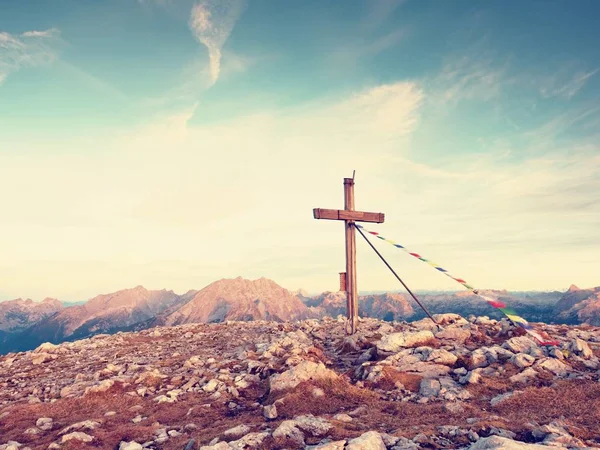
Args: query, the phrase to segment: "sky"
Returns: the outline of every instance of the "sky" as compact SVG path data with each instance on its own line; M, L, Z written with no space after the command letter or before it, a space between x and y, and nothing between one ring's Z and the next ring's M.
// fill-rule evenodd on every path
M312 208L343 208L343 179L356 171L356 209L385 213L385 223L367 227L420 253L476 287L513 290L546 290L600 286L600 34L598 1L512 0L375 0L282 2L278 0L0 0L0 299L52 297L71 302L138 285L181 293L226 277L270 278L287 288L317 292L338 290L338 273L345 270L343 223L313 219ZM460 290L462 286L395 248L378 240L377 247L412 289ZM358 235L358 290L398 290L401 286Z

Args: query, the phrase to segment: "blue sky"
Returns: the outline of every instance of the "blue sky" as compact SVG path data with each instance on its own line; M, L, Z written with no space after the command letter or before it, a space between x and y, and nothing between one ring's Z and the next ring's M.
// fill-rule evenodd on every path
M312 207L342 207L342 178L357 170L357 208L386 212L386 223L373 228L435 260L475 286L516 290L598 286L600 261L600 57L597 49L599 4L594 1L313 1L294 2L235 0L197 2L189 0L42 1L0 0L0 250L0 298L52 296L71 301L135 285L184 291L223 277L270 277L289 289L335 290L344 258L342 224L312 220ZM382 250L415 289L452 289L460 286L390 247ZM359 290L396 289L396 282L364 244L359 249Z

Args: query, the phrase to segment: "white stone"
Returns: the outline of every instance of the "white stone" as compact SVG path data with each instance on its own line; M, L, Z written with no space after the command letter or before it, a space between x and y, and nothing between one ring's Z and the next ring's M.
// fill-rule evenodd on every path
M143 450L143 446L140 444L134 441L129 442L121 441L120 445L119 446L119 450Z
M501 346L515 353L526 353L530 354L534 351L539 349L538 345L533 340L526 336L520 336L509 339Z
M435 397L439 394L441 387L440 382L436 379L422 379L420 385L420 389L419 394L425 397Z
M229 429L223 432L223 436L228 437L233 437L238 438L247 434L251 431L250 427L244 424L242 424L235 427Z
M378 432L373 431L369 431L356 438L349 441L346 447L346 450L386 450L385 444L381 436Z
M71 440L76 440L84 442L92 442L94 439L94 437L82 432L73 432L62 436L61 442L63 443L67 442Z
M288 439L297 445L302 446L304 445L304 434L296 427L296 423L292 420L286 420L281 422L277 429L272 434L273 438L278 439Z
M593 357L593 352L589 346L588 343L581 339L577 338L571 342L569 347L571 351L577 354L585 359L589 359Z
M377 342L377 349L385 352L397 352L405 348L417 347L426 343L434 338L433 332L426 330L423 331L413 332L404 332L394 333L384 336L381 340Z
M307 446L306 449L311 450L343 450L346 443L346 441L344 440L339 440L341 441L337 441L329 442L313 446Z
M273 405L267 405L263 407L263 416L267 419L276 419L278 415L277 409L275 404L271 404Z
M498 436L492 436L480 439L469 447L468 450L550 450L548 449L557 450L566 450L565 447L550 447L543 445L533 444L529 444Z
M206 393L211 393L216 391L219 385L219 380L214 379L210 379L202 388Z
M303 361L301 363L282 373L271 376L270 381L270 387L272 392L287 390L292 389L302 382L312 380L333 380L338 378L338 376L334 371L327 369L323 363L316 363L312 361Z
M36 424L36 425L40 430L45 431L51 430L53 426L53 418L44 417L42 418L37 419Z
M510 362L520 369L531 366L535 361L535 358L525 353L518 353L511 358Z
M541 361L537 366L538 367L549 371L558 376L565 376L567 373L567 367L564 363L557 359L552 358L548 358Z

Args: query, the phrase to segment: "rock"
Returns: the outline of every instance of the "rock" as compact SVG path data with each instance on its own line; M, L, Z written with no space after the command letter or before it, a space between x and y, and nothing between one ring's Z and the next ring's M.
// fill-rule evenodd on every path
M442 314L434 314L433 317L436 321L438 325L453 325L455 326L468 325L469 322L464 318L458 314L452 313L446 313Z
M272 434L273 438L278 439L290 440L290 441L299 446L304 446L304 435L296 426L295 421L291 420L284 420Z
M73 432L62 436L61 441L61 443L65 443L72 440L75 440L87 443L93 441L94 437L82 432Z
M420 385L420 389L419 394L425 397L435 397L439 394L441 387L440 382L436 379L422 379Z
M533 340L526 336L521 336L517 337L514 337L506 341L502 346L502 347L511 351L514 353L526 353L530 354L535 351L539 349L538 345Z
M475 384L479 383L481 379L481 375L476 370L468 372L468 374L460 378L459 381L462 384Z
M471 337L471 333L469 330L462 328L449 327L435 334L435 338L446 341L458 344L462 344Z
M40 430L45 431L51 430L53 426L53 418L43 417L38 419L37 418L36 425Z
M334 371L327 369L323 363L316 363L312 361L302 361L301 363L282 373L271 376L270 381L270 387L272 392L287 390L292 389L302 382L312 380L334 380L338 378L338 376Z
M56 358L56 356L55 355L51 355L47 353L42 353L38 354L31 354L32 358L31 360L33 365L39 365L52 360Z
M119 446L119 450L143 450L143 446L140 444L134 441L129 442L123 441L121 441Z
M272 420L277 418L278 414L277 409L275 404L271 404L273 405L267 405L263 407L263 416L267 419L268 419Z
M294 421L297 427L303 431L312 435L313 436L322 436L326 434L333 426L325 419L320 417L316 417L312 415L306 415L302 416L294 417Z
M231 448L229 444L224 442L219 442L213 445L203 446L202 446L198 449L201 450L231 450Z
M529 367L524 370L520 373L512 376L508 379L513 383L526 383L533 378L536 378L538 374L533 368Z
M103 381L99 384L85 389L85 394L95 393L99 393L108 391L114 384L114 380L110 379L108 379Z
M589 359L594 356L593 352L589 346L588 343L581 339L577 338L571 341L569 345L569 349L573 352L585 359Z
M472 369L486 367L489 365L488 358L484 350L482 349L477 349L472 352L469 362L469 367Z
M12 443L12 441L10 441L6 444L2 445L0 445L0 450L19 450L19 446L20 448L21 444Z
M435 349L430 352L426 360L438 364L451 366L455 364L458 358L455 355L448 351L443 349Z
M404 348L410 348L423 345L432 340L435 339L433 334L431 331L423 330L425 331L411 332L402 332L385 335L381 340L377 342L377 349L381 351L394 353L399 351Z
M347 414L341 413L339 413L335 415L334 414L333 419L342 422L352 422L353 420L353 418Z
M249 433L251 429L250 428L250 427L244 424L242 424L235 427L229 429L223 432L223 436L225 437L232 438L239 438Z
M320 444L313 446L309 446L305 447L305 449L310 450L344 450L344 445L345 447L346 441L344 440L339 440L341 441L328 442Z
M347 443L346 450L386 450L385 444L381 436L378 432L374 431L369 431L356 438L351 440Z
M93 430L99 427L100 423L95 421L89 420L84 421L78 422L67 427L63 429L59 432L59 436L60 435L71 432L71 431L76 430L86 429L87 430Z
M558 446L562 445L569 448L576 447L580 448L585 446L583 442L576 438L570 435L562 421L554 421L549 424L535 428L532 432L533 437L537 439L543 439L543 444L550 446Z
M250 433L246 435L240 439L229 443L229 447L233 449L256 449L260 448L264 440L269 436L268 432L258 432L254 433Z
M492 436L480 439L469 447L468 450L549 450L549 447L543 445L533 444L529 444L498 436ZM554 450L566 450L565 447L550 447Z
M535 361L535 358L525 353L518 353L511 358L510 361L513 364L517 367L521 369L531 366Z
M202 387L203 391L207 392L208 393L212 393L216 391L220 383L220 381L215 379L212 379L209 381Z
M32 353L51 353L55 351L60 347L56 345L48 342L44 342L46 343L43 343L34 350L33 349Z
M537 367L547 370L558 376L562 377L567 375L567 367L564 363L557 359L551 358L546 358L538 363Z

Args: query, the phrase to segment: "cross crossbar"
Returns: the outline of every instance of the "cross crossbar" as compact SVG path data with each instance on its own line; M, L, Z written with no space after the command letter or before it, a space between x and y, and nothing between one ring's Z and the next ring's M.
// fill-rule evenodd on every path
M340 210L316 208L312 210L315 219L338 220L345 220L365 222L376 223L383 223L385 218L383 213L365 212L360 211Z

